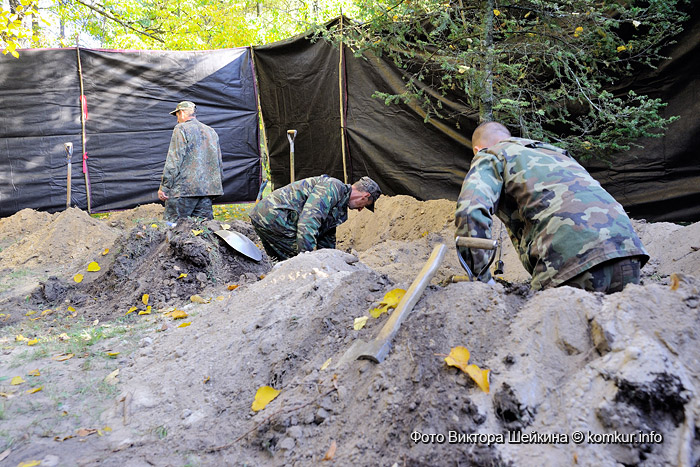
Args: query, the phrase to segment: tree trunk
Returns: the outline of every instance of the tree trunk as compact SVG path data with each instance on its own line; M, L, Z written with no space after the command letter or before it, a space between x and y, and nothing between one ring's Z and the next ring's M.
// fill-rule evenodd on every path
M494 48L493 32L494 30L494 20L495 0L486 0L484 4L483 19L482 25L483 29L482 34L482 73L484 77L483 90L480 100L479 117L480 123L488 121L493 121L493 104L494 100L493 89Z

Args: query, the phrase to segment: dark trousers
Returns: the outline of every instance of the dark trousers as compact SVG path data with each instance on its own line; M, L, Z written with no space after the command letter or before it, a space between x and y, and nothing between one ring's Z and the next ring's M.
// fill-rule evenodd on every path
M168 198L165 203L165 208L164 217L167 222L177 222L178 218L195 217L209 220L213 219L213 210L211 197L205 196L197 197L186 197Z
M603 292L610 294L621 291L627 284L631 283L638 284L640 280L640 260L636 257L625 257L607 261L597 265L567 281L563 285L579 288L590 291Z

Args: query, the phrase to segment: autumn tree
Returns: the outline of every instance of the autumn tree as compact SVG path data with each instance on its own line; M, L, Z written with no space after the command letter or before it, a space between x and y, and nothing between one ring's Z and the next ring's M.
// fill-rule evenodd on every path
M394 95L376 93L388 103L403 101L419 102L431 118L449 117L462 110L447 109L435 95L458 92L467 111L478 112L480 121L501 121L524 136L556 143L585 158L593 156L603 158L626 148L640 137L658 136L673 119L659 115L665 103L633 92L619 92L627 77L664 59L662 51L682 29L684 0L507 0L357 0L360 13L353 27L331 32L332 39L346 43L357 55L368 52L389 58L406 72L406 92Z

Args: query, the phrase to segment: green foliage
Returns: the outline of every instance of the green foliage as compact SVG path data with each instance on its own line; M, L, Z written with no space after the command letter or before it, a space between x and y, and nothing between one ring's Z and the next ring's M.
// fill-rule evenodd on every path
M393 62L404 71L406 92L394 94L376 93L388 105L398 102L419 104L426 113L426 119L479 113L480 121L501 121L524 136L549 141L570 149L583 158L594 156L604 159L614 152L627 149L640 137L657 136L674 119L660 116L665 103L645 96L621 92L626 77L654 65L664 58L660 52L681 29L686 16L680 9L687 0L627 0L594 2L589 0L528 0L524 1L458 0L447 3L441 0L358 0L360 22L328 32L335 42L343 41L358 57L369 52ZM457 96L464 105L458 108L444 106L441 97L449 94Z
M222 0L217 1L191 0L53 0L39 12L37 0L9 0L11 5L21 2L16 12L0 10L0 46L17 57L16 47L75 46L77 41L82 46L129 49L194 50L214 49L263 44L284 39L305 31L315 22L322 22L338 15L343 7L351 5L351 0L316 0L309 4L301 0L269 0L265 2Z

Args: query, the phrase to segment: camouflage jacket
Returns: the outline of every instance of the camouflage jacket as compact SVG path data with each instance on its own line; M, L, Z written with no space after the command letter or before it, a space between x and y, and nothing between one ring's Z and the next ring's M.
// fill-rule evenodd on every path
M462 187L455 216L456 235L486 238L492 238L492 217L494 213L502 220L524 267L532 276L531 286L536 289L559 285L605 260L639 255L643 265L649 257L622 206L580 165L563 150L548 144L520 138L511 138L476 153ZM484 268L491 251L461 248L459 252L476 275ZM479 279L487 282L492 276L487 270Z
M176 124L173 132L163 172L160 188L168 197L217 196L223 195L222 181L223 177L222 157L217 133L210 127L200 122L195 117L185 122Z
M251 220L254 224L287 238L296 238L297 252L311 251L317 248L334 248L336 240L336 227L347 220L348 212L348 204L351 192L351 186L326 175L299 180L276 190L257 203L250 214Z

